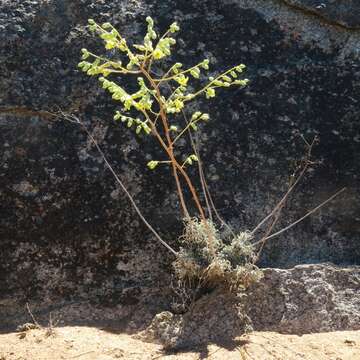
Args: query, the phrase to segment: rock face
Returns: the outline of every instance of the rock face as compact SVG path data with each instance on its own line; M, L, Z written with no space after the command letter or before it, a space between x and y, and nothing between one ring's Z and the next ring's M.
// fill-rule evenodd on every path
M360 330L360 267L341 268L331 265L323 265L305 265L297 266L292 269L264 269L264 279L259 283L254 284L244 297L240 298L218 291L202 298L186 315L175 315L168 311L158 314L144 333L145 337L159 342L168 348L174 348L209 343L232 343L236 337L251 329L262 331L275 331L283 333L300 334L341 330Z
M360 330L360 267L341 268L328 264L323 265L302 265L289 269L265 269L264 277L260 283L253 286L248 295L248 314L253 321L253 325L255 329L299 334L349 329Z
M309 11L314 14L322 17L330 23L342 26L348 29L356 29L356 30L360 28L360 10L358 2L355 0L326 0L322 1L314 0L284 0L284 2L301 10Z
M178 38L178 60L189 65L208 56L214 65L211 71L220 70L241 62L248 65L247 77L252 81L248 88L226 91L213 102L199 101L198 108L211 113L212 121L204 130L201 148L211 191L220 214L237 229L252 228L271 208L284 192L295 161L303 152L302 142L293 137L294 130L299 130L309 139L317 134L322 138L315 155L323 163L309 174L285 210L282 226L296 219L340 188L347 186L346 193L314 216L279 238L267 244L261 261L263 265L283 267L304 263L330 261L339 264L360 264L360 196L359 173L360 134L359 117L360 81L358 16L360 7L356 1L322 1L324 8L313 1L242 0L200 1L148 1L136 0L116 1L4 0L0 8L0 297L23 299L86 296L100 297L107 302L136 302L142 288L156 283L172 259L154 240L142 224L104 166L98 153L78 126L51 118L47 112L59 109L79 114L93 133L148 219L174 247L180 227L174 185L165 168L155 174L146 170L147 158L158 154L150 142L135 138L125 129L111 121L116 105L96 84L76 69L81 47L103 52L98 41L90 36L85 27L88 18L111 22L131 39L139 39L144 30L144 17L149 14L154 17L161 32L175 19L183 29Z
M143 333L143 337L148 340L158 342L168 349L176 349L211 342L217 344L231 342L237 336L239 336L251 329L251 320L243 313L243 307L235 295L218 291L210 295L204 297L196 303L194 307L184 315L174 314L168 311L164 311L156 315L149 326Z

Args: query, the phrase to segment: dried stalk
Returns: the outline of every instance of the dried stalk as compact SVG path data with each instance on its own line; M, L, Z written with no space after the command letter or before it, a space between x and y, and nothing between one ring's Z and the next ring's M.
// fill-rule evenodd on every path
M310 144L303 136L301 136L307 147L307 151L305 160L304 165L300 173L290 185L288 190L281 200L277 203L273 210L255 227L251 233L252 235L268 220L273 217L273 219L261 239L253 244L255 246L260 245L260 248L254 260L254 264L258 261L265 245L268 240L276 236L277 236L291 228L312 214L337 196L345 190L345 187L339 191L324 202L309 212L304 216L288 226L277 232L271 235L270 234L278 221L282 210L285 205L287 200L289 196L293 191L295 187L300 181L309 167L313 162L311 161L312 151L313 148L318 139L319 138L315 137Z
M209 218L212 222L212 211L213 211L219 222L229 230L231 234L235 237L236 235L229 225L224 221L218 212L209 189L205 176L203 167L203 163L200 154L198 142L193 136L189 128L188 132L192 148L194 152L198 159L198 166L199 176L202 188L209 215ZM183 116L186 123L188 124L189 122L186 115L184 111L182 111Z
M264 223L268 220L283 207L287 199L291 193L292 193L296 186L300 181L310 165L311 163L312 165L311 159L312 151L313 147L318 140L318 138L314 137L313 141L310 143L307 142L303 136L302 138L307 146L307 152L304 166L300 173L290 186L288 190L281 200L277 203L273 210L251 231L252 236L253 235L261 228Z
M336 197L346 190L346 188L343 188L337 192L319 205L311 210L302 217L297 220L286 227L271 235L266 237L264 240L260 240L260 241L254 244L254 245L258 245L261 241L265 241L275 237L290 229L294 226L302 221L312 214L331 201Z
M148 222L142 214L134 199L125 186L118 176L106 157L99 145L87 128L79 118L74 115L72 115L61 113L62 117L67 120L74 123L79 124L85 131L89 137L92 142L95 146L100 154L105 164L108 168L130 201L135 210L140 218L143 222L154 235L158 241L176 256L177 256L177 252L169 245L164 241L156 231Z

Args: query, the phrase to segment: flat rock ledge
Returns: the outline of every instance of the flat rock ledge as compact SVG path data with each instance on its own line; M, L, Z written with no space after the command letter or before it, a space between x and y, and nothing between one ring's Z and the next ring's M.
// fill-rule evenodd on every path
M360 267L356 266L348 267L338 267L331 264L320 264L318 265L302 265L289 269L278 269L272 268L264 269L264 277L261 281L250 288L246 296L235 296L218 290L211 294L201 298L189 312L183 315L173 314L167 311L156 315L151 324L145 331L143 335L145 339L158 341L166 348L180 348L208 342L219 343L226 343L233 341L238 336L252 329L277 331L282 333L297 334L342 330L360 330Z
M299 334L340 330L360 330L360 266L340 267L329 264L320 264L318 265L302 265L289 269L265 269L263 280L251 289L248 296L248 312L253 322L254 329L271 330L287 333Z

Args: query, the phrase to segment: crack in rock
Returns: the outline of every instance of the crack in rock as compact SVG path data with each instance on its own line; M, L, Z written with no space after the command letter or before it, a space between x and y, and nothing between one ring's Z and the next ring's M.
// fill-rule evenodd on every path
M307 12L320 17L330 23L339 26L343 27L349 30L360 30L360 2L356 0L281 0L286 4L299 10Z

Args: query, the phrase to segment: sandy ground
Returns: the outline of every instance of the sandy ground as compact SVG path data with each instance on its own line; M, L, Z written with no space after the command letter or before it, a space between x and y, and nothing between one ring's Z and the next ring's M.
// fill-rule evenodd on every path
M106 330L93 327L59 327L54 330L54 334L50 335L46 333L46 329L35 329L20 333L9 333L0 335L0 360L47 360L74 359L85 360L142 359L146 360L165 359L223 359L230 360L234 359L259 360L293 360L297 359L314 360L360 360L360 331L350 331L312 334L300 336L294 335L286 335L270 332L257 332L237 338L232 343L221 347L212 344L175 353L167 353L163 351L160 345L141 341L138 336L130 335L123 333L116 333Z

